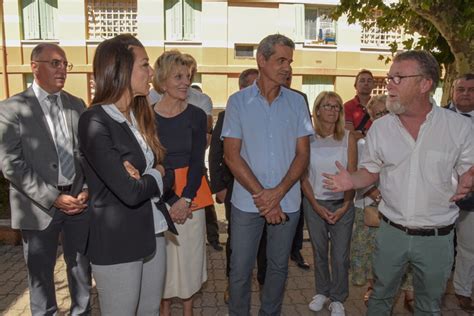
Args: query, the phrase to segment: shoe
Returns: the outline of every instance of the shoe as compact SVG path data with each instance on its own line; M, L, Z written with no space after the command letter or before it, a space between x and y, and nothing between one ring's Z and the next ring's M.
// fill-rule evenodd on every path
M223 297L225 304L228 304L230 296L229 291L229 287L227 286L224 292L224 296Z
M310 310L317 312L321 310L328 299L329 298L324 295L320 294L318 294L314 296L312 301L310 302L308 306Z
M296 251L290 255L290 259L296 263L298 267L305 270L309 270L310 269L310 265L306 262L300 252L301 251Z
M368 306L368 302L370 298L371 294L373 290L373 289L370 285L367 289L367 290L363 298L364 303L367 308Z
M461 309L468 313L474 313L474 307L472 304L472 299L469 297L456 294L455 295L458 300L458 303Z
M340 302L335 301L330 304L328 309L331 311L331 316L345 316L345 310L343 304Z
M218 241L212 241L214 242L210 242L210 245L217 251L223 251L223 247L220 245Z

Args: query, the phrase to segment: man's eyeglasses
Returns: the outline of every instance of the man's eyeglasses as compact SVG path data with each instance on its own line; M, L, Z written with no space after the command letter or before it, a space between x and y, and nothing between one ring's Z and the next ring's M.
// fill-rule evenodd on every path
M390 83L391 80L395 85L399 85L401 83L402 79L406 78L417 77L424 76L420 74L416 74L416 75L397 76L393 76L387 75L387 77L385 79L386 84Z
M53 59L49 61L43 60L37 60L32 62L39 62L46 63L50 64L50 66L56 69L60 68L64 68L63 67L68 71L72 70L73 66L73 64L68 62L69 61L62 61L57 59Z
M382 110L384 111L377 112L374 114L374 118L377 119L384 116L385 115L389 113L389 111L387 110Z
M342 109L340 105L333 105L329 104L325 104L320 106L325 110L330 111L330 110L334 111L338 111L338 112Z

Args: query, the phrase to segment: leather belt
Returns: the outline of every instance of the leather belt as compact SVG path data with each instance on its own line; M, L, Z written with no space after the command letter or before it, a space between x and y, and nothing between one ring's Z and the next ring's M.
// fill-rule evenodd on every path
M70 192L72 188L72 185L68 185L60 186L59 185L55 187L61 192Z
M390 220L385 216L382 213L382 218L385 222L394 227L400 230L405 232L407 235L420 236L442 236L447 235L451 232L454 227L454 224L437 228L431 228L427 229L421 228L409 228L399 224L395 223Z

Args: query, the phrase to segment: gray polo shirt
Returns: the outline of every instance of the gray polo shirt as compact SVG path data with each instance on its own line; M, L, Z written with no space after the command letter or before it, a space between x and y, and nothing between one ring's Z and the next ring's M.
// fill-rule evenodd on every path
M314 133L307 107L303 97L297 93L282 87L278 96L270 105L260 93L259 87L255 83L229 97L221 137L237 138L242 140L241 155L264 188L272 188L278 185L286 174L295 156L297 139ZM259 213L258 212L251 195L238 181L234 179L234 187L231 201L235 207L245 212ZM282 210L289 213L298 211L301 202L300 184L298 180L284 197L281 203Z

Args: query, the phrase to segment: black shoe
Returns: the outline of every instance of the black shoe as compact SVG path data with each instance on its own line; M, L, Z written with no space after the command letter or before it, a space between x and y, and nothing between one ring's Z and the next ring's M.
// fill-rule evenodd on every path
M305 270L309 270L310 269L310 265L306 262L300 252L301 251L297 251L293 253L292 253L290 257L290 259L296 263L298 267Z
M217 251L223 251L223 247L220 245L218 241L212 241L214 242L210 242L210 245Z

